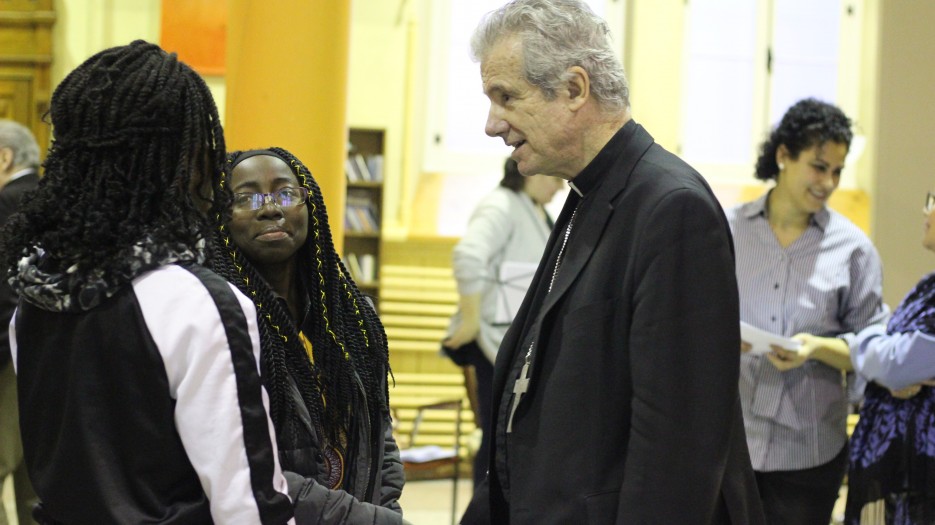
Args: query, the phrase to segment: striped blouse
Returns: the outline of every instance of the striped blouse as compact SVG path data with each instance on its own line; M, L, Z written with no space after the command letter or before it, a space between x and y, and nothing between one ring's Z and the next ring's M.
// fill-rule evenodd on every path
M734 237L742 321L786 337L802 333L853 340L855 333L870 325L883 322L889 313L882 300L882 269L878 253L867 236L844 216L827 208L815 213L803 234L785 249L781 247L767 220L765 195L760 199L734 207L727 212ZM800 367L780 373L765 357L743 355L741 359L740 390L748 444L754 469L758 471L799 470L817 466L832 460L846 443L847 392L844 372L815 360L809 360Z

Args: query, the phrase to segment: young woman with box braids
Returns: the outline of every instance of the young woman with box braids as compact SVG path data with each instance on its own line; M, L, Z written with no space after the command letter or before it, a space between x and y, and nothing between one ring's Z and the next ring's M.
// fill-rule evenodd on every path
M308 478L295 493L297 519L306 512L326 523L397 523L402 519L398 501L404 478L397 448L391 433L387 388L388 356L385 332L371 305L354 283L334 247L320 188L303 163L283 148L230 153L219 191L233 193L231 220L219 226L213 260L214 269L252 299L257 307L261 338L261 377L269 395L271 416L276 429L281 462L287 475Z

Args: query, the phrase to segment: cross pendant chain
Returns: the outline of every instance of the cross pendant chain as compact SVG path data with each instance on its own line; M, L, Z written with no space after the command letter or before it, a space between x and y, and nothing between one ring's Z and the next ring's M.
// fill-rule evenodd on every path
M525 361L522 367L521 371L514 384L513 391L513 399L507 425L506 433L512 433L512 425L515 414L522 397L528 392L530 380L529 374L535 342L532 342L529 347L525 356ZM566 247L575 219L578 210L577 205L573 211L565 230L563 240L556 258L555 264L547 292L550 293L554 284Z
M554 284L559 268L561 265L566 246L573 226L578 208L576 205L565 231L563 241L556 259L556 261L548 288L548 292L550 293Z

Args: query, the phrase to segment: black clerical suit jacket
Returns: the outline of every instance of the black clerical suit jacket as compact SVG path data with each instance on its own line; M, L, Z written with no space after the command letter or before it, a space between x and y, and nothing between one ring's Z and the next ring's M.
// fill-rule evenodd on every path
M738 296L731 234L721 207L702 177L683 161L659 147L642 127L630 120L573 182L585 196L571 193L558 220L528 294L499 350L493 386L494 431L489 476L476 493L462 523L531 524L566 523L615 524L764 524L745 438L738 389L740 349ZM533 347L530 388L517 407L512 434L505 433L516 378L529 347ZM573 227L551 292L547 292L566 227L577 205Z

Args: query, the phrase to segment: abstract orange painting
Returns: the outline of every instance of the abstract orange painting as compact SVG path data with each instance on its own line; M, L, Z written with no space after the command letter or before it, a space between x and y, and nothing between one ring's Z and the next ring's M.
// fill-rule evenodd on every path
M226 29L227 25L227 0L162 0L162 15L160 45L167 51L176 52L182 61L186 62L202 75L223 75L225 70Z

